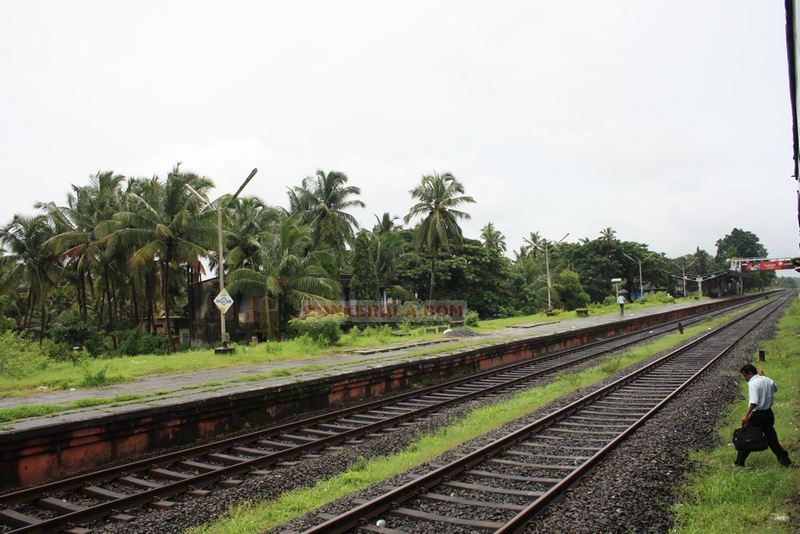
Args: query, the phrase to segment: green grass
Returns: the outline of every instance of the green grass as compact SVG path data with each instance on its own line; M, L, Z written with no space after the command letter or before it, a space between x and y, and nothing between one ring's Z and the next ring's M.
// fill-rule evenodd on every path
M11 422L21 419L35 417L41 417L61 413L66 411L89 407L111 404L123 403L132 401L145 399L149 397L145 395L125 394L121 394L111 397L87 397L63 404L42 404L26 405L0 409L0 422Z
M98 386L128 382L147 376L234 367L277 362L300 361L323 355L331 355L351 349L383 344L441 338L440 334L426 334L422 329L418 329L402 339L379 330L372 335L344 336L337 346L325 346L306 339L297 339L278 342L267 342L252 346L238 346L234 354L223 356L216 355L212 349L188 351L169 355L144 355L86 360L78 365L67 362L53 362L45 368L20 377L4 377L0 384L0 397L24 396L33 393L41 393L41 387L53 390Z
M86 360L78 365L67 362L52 362L45 368L20 377L4 377L0 383L0 398L41 393L41 389L60 390L75 388L93 387L130 382L143 377L268 363L300 361L324 355L331 355L357 349L427 340L441 339L441 334L426 333L423 326L409 331L409 336L395 337L388 328L372 328L365 334L356 335L352 333L344 335L336 346L326 346L304 338L277 342L273 341L261 343L255 346L238 346L234 354L223 356L216 355L212 349L190 351L168 355L144 355ZM515 324L535 322L549 322L575 317L575 312L564 312L556 316L548 317L543 314L483 321L476 329L479 333L487 333ZM413 351L409 356L423 356L482 344L486 341L476 340L443 347ZM616 311L616 305L606 306L594 305L590 307L592 315ZM272 371L277 374L252 375L249 379L256 380L278 376L285 376L282 371ZM659 304L629 304L630 310Z
M508 401L476 409L451 425L420 438L397 454L361 460L346 472L318 482L313 487L296 489L282 494L275 499L259 502L248 502L232 506L226 515L217 521L188 531L194 534L234 534L266 531L295 518L311 512L324 505L424 463L451 449L538 409L568 393L598 383L622 369L669 348L688 338L743 312L739 310L728 315L687 328L684 334L669 334L645 345L636 347L586 370L576 373L561 373L550 383L542 387L528 389L517 394Z
M556 315L548 316L543 312L531 315L488 320L481 320L478 327L475 330L482 333L488 333L498 329L522 324L533 323L555 322L570 319L578 318L576 311L564 311L556 309ZM619 308L617 304L601 305L603 304L593 304L588 306L590 316L619 313ZM666 304L662 302L629 303L625 306L626 313L656 306L662 306ZM709 296L701 299L696 299L693 297L675 299L675 303L698 303L702 301L710 300Z
M8 423L23 419L35 417L51 416L82 408L106 405L110 407L120 406L133 401L150 402L171 394L182 391L194 390L213 391L221 388L226 382L213 381L200 385L192 385L173 390L161 390L152 394L145 395L131 394L120 394L109 397L87 397L67 403L58 404L54 403L32 404L7 408L0 408L0 423ZM325 368L325 366L311 364L289 369L276 369L266 373L240 376L229 381L230 383L256 381L274 377L289 376L306 372L318 371ZM8 428L8 425L3 425L0 429Z
M693 452L691 456L698 466L678 492L681 501L675 506L675 526L673 531L677 533L787 533L800 531L800 470L781 468L769 450L749 455L746 469L735 469L731 467L736 452L728 445L734 428L738 427L746 404L746 383L741 383L741 399L733 405L718 429L720 445L710 450ZM800 301L796 300L779 321L775 337L761 344L767 355L766 362L753 361L755 365L764 368L766 375L775 380L779 387L773 407L776 419L776 429L781 443L796 463L800 460L800 343Z

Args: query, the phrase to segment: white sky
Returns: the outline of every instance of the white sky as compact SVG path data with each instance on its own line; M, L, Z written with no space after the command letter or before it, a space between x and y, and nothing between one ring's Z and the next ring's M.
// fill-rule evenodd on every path
M0 175L4 200L0 207L0 224L17 212L32 213L35 200L63 202L70 183L85 184L88 174L109 169L132 176L164 175L176 161L215 180L221 193L233 191L254 166L260 170L245 192L286 206L285 190L319 168L341 170L361 189L368 208L355 214L368 228L384 210L402 217L412 202L408 193L423 173L451 171L476 199L464 232L474 238L485 223L493 221L513 249L533 229L550 239L594 237L607 225L617 230L619 238L644 242L672 256L692 252L698 245L714 254L714 242L736 226L756 232L772 255L797 255L796 183L791 177L791 134L782 1L772 0L521 1L470 2L464 1L345 2L53 1L0 0Z

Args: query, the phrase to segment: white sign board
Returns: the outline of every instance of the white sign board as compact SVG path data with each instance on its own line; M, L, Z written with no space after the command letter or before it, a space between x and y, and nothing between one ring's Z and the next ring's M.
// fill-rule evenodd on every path
M228 311L233 304L233 300L229 293L224 289L221 290L219 294L215 297L214 301L219 310L224 314Z

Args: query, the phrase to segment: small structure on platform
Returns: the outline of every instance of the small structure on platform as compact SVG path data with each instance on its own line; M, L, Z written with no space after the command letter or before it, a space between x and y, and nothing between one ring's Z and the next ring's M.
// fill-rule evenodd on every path
M742 294L748 288L748 282L753 276L749 273L741 272L730 270L726 270L696 275L683 277L678 275L672 275L676 282L675 295L688 296L693 294L714 297L719 297ZM686 289L686 295L683 295L684 282Z

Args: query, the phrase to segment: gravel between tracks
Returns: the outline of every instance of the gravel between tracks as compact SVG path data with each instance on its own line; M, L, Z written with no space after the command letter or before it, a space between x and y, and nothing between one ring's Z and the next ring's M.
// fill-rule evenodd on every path
M686 469L686 449L710 445L714 439L713 428L720 413L735 396L737 391L736 381L728 371L737 368L747 351L740 348L640 430L630 442L613 453L561 501L544 514L533 531L601 532L621 530L644 531L663 531L669 523L668 511L672 498L672 487ZM120 533L177 532L219 518L233 504L253 499L271 499L290 489L312 486L316 481L336 475L351 467L361 459L398 452L420 436L447 425L474 408L494 403L511 395L487 399L481 399L443 411L414 426L414 432L405 431L393 433L333 452L326 452L319 458L305 460L292 467L277 470L265 476L246 478L240 486L226 490L217 490L206 498L178 497L176 506L165 512L138 510L134 521L122 524L94 525L95 531ZM562 406L599 387L599 385L569 395L526 417L443 455L434 461L439 464L454 459L453 453L479 446ZM371 498L432 468L424 465L362 492L353 497ZM275 531L301 530L322 522L312 514L280 527ZM353 507L351 497L321 508L319 512L336 513ZM747 343L748 347L771 331L771 327L760 327L758 333ZM686 407L699 404L704 408L689 414ZM654 441L646 437L652 433L669 438ZM626 373L647 363L643 362L623 371ZM544 378L536 384L548 383L552 378ZM637 477L627 479L635 471ZM586 362L581 368L594 365Z
M561 499L552 505L528 526L528 532L545 533L559 532L582 533L619 532L667 532L671 523L671 507L675 501L675 485L681 482L686 472L692 467L688 457L688 450L706 448L716 444L715 425L731 403L737 399L739 390L737 370L744 361L748 361L759 340L770 337L774 329L774 322L759 327L732 352L696 382L686 389L658 414L637 430L629 440L610 454ZM516 429L614 380L610 378L601 384L564 397L542 409L499 430L477 438L435 460L439 464L456 459L454 453L468 452ZM427 464L357 494L354 498L373 498L432 469ZM277 528L272 532L302 531L323 521L314 513ZM321 508L318 512L333 514L341 513L355 506L351 497ZM470 531L454 526L441 532L456 533ZM652 358L626 369L622 375L648 363Z
M740 379L737 372L742 364L751 361L753 351L760 340L770 337L774 331L774 321L758 328L730 354L637 430L632 437L609 454L602 463L530 524L527 532L540 533L562 531L575 533L622 532L667 532L672 524L671 506L676 502L675 488L693 466L687 454L690 449L706 449L718 444L716 425L732 403L738 400ZM731 462L735 455L732 451Z

